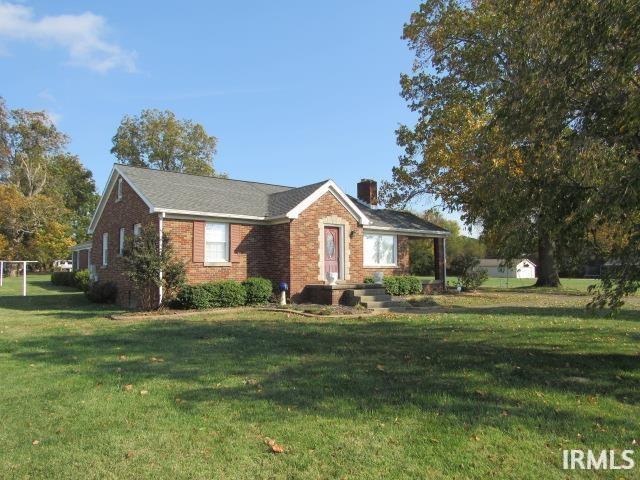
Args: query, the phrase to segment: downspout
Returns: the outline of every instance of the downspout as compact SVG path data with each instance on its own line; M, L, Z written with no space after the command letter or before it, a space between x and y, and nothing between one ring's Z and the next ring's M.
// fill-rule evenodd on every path
M162 254L163 244L163 222L165 215L163 211L159 216L159 253ZM163 284L162 286L163 275L162 268L159 273L160 282L159 291L159 302L158 306L161 307L163 300Z

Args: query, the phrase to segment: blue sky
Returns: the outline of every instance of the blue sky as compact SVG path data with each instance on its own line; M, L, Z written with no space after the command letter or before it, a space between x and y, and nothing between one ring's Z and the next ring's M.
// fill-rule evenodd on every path
M145 108L171 109L180 117L196 120L220 140L214 166L231 177L297 186L332 177L348 193L355 193L355 183L362 177L388 179L399 154L394 132L399 123L412 121L413 116L399 95L399 74L410 70L413 56L401 38L402 27L419 2L403 0L335 1L161 2L155 1L58 1L0 2L0 69L3 78L1 94L11 108L46 109L72 140L70 148L93 172L100 191L115 159L109 152L113 135L124 114L136 114ZM426 201L413 207L427 207Z

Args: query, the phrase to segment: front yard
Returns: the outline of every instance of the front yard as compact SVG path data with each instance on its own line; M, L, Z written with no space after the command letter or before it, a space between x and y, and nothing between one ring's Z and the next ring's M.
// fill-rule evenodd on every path
M48 277L30 276L29 297L19 297L19 280L9 279L0 292L0 478L488 478L580 478L586 473L562 471L562 449L636 449L636 463L640 463L640 421L640 307L637 296L616 319L593 316L582 308L589 298L583 295L541 293L526 289L486 289L477 294L434 297L447 311L419 316L383 316L363 318L305 318L279 312L218 313L181 319L113 321L104 317L115 309L87 304L82 294L48 285ZM632 471L589 471L588 478L639 478L639 467ZM269 438L285 451L274 455Z

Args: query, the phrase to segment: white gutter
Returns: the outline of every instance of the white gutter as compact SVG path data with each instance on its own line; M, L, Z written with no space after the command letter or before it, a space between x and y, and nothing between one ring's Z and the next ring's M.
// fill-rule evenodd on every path
M368 225L363 227L365 231L371 230L376 231L380 231L399 234L409 234L417 236L432 237L438 237L445 238L450 236L450 232L436 231L432 230L416 229L409 229L389 227L375 226Z
M165 215L163 212L159 216L159 251L162 255L163 243L163 223ZM162 283L163 279L163 273L161 268L159 275L160 279L159 294L159 306L163 305L162 304L163 298L163 287Z
M274 217L256 216L233 214L218 213L195 211L174 209L162 208L154 208L150 209L150 213L157 213L173 215L178 215L199 216L203 217L226 218L234 219L255 220L264 221L275 220L286 217Z

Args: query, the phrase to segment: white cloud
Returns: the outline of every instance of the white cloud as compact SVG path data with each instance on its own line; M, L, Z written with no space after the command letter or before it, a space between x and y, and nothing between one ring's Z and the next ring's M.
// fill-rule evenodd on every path
M29 7L13 3L0 3L0 39L28 41L33 41L43 46L54 44L67 50L69 54L69 60L71 64L87 67L98 72L106 72L112 69L121 68L130 72L135 71L135 53L125 50L118 45L106 40L107 26L104 18L90 12L74 15L45 16L39 19L34 18L33 10Z

